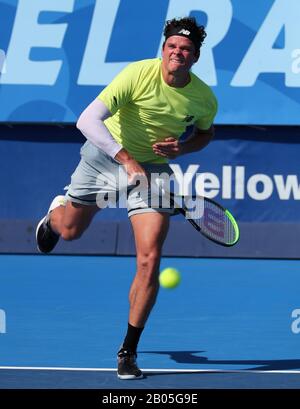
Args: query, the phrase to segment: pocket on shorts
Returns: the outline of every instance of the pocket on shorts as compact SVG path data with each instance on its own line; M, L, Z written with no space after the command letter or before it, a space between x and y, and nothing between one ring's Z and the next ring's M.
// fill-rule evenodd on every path
M88 146L89 142L88 139L82 146L80 149L80 153L81 157L82 155L86 150Z

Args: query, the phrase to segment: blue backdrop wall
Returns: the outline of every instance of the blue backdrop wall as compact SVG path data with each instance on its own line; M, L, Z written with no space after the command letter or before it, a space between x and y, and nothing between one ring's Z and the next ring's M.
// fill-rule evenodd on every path
M175 171L190 171L193 176L191 184L203 188L206 196L214 198L233 211L240 221L251 222L300 222L300 184L299 153L300 133L298 127L270 127L262 128L217 126L215 140L203 151L180 157L171 163ZM31 218L38 217L41 211L47 209L47 205L53 196L63 193L63 188L70 183L70 177L80 159L79 150L85 140L74 126L61 126L21 125L9 126L1 125L0 130L0 144L1 158L0 165L1 195L0 218ZM126 211L108 210L105 217L121 218L126 217Z
M214 198L232 211L241 225L241 242L234 248L226 251L194 235L191 241L191 229L188 223L182 222L179 216L172 219L172 241L166 244L167 254L172 255L262 257L299 257L300 214L299 210L300 192L299 151L300 135L298 127L261 127L217 126L215 140L202 152L191 154L174 161L175 169L188 170L194 175L192 181L194 185L204 187L206 195ZM17 125L1 125L0 130L0 150L1 154L0 169L1 192L0 213L0 251L9 252L35 252L34 231L37 220L44 215L53 197L64 192L63 188L69 183L71 174L79 161L79 148L85 140L75 126ZM76 243L62 245L56 251L95 254L134 254L133 242L129 245L128 237L131 233L125 209L107 209L99 213L87 238ZM111 235L109 249L107 245L107 235Z

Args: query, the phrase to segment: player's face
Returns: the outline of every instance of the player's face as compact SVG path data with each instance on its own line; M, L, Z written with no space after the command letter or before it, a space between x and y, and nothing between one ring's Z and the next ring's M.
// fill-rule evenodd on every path
M162 57L163 63L165 67L169 73L184 72L188 72L194 63L197 61L198 57L195 52L195 47L192 41L186 37L178 36L170 36L166 41L164 47L162 51Z

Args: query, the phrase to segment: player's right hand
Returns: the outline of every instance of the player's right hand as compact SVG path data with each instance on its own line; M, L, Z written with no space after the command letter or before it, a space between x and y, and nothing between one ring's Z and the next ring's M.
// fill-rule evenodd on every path
M148 178L146 172L142 166L136 161L133 158L132 160L126 162L124 165L126 171L128 176L128 185L136 185L137 183L138 182L144 186L148 184Z
M133 158L130 155L123 147L117 154L115 158L119 163L123 165L126 171L128 180L128 185L136 185L138 181L144 184L142 185L148 184L148 178L145 169Z

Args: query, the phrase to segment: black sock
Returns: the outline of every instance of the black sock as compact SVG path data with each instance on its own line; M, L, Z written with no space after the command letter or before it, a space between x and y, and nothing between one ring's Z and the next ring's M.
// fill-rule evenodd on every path
M138 343L141 335L144 328L141 328L135 327L128 323L128 328L126 336L123 343L122 349L131 351L136 353Z

